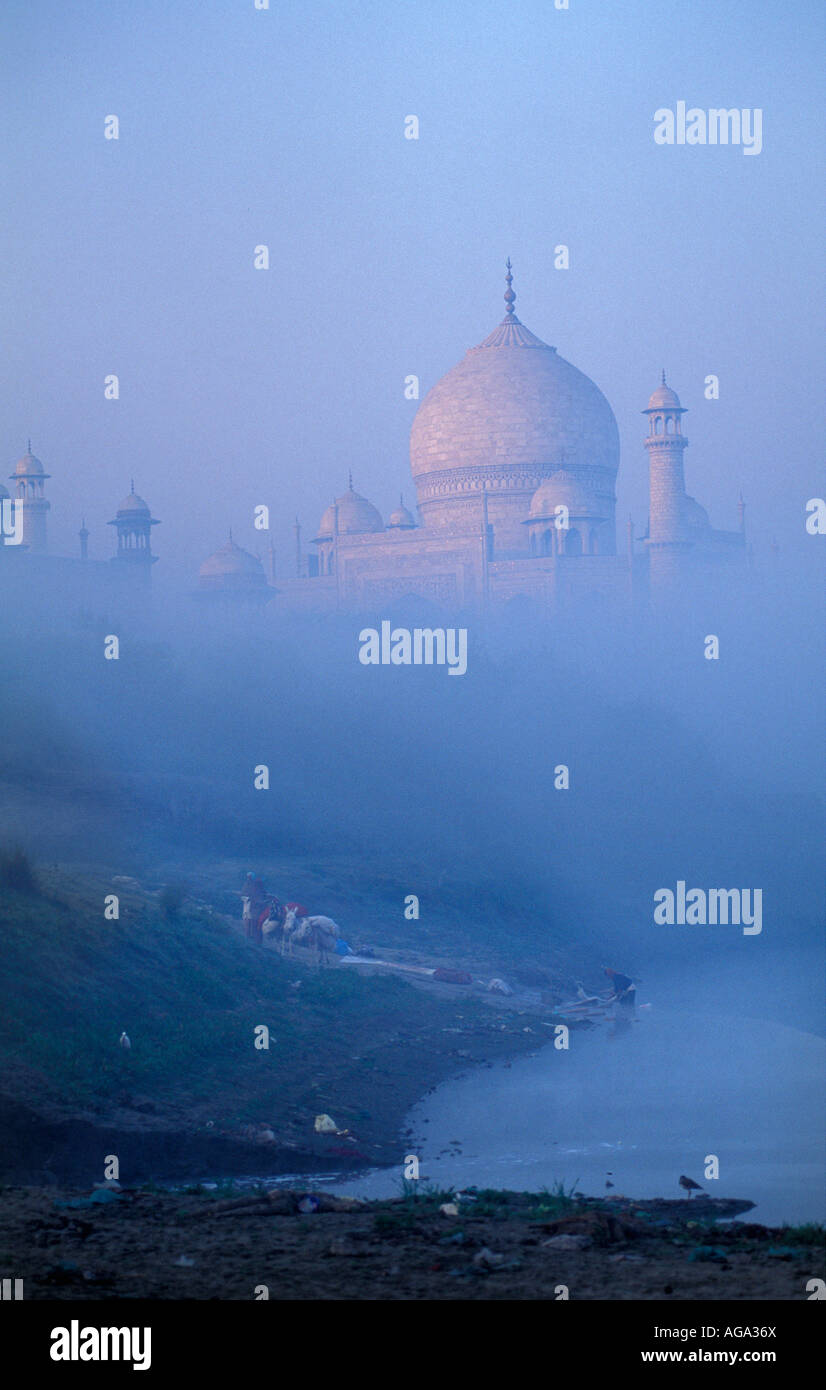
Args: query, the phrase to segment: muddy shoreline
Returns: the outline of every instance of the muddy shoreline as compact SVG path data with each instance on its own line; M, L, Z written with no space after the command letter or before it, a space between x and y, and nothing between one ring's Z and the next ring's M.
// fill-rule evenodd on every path
M806 1230L774 1230L744 1221L715 1225L714 1214L683 1202L556 1201L548 1195L486 1190L451 1201L449 1194L428 1194L371 1203L293 1191L226 1199L212 1192L104 1191L81 1194L71 1190L7 1188L0 1193L0 1241L9 1271L24 1282L24 1297L29 1300L208 1299L461 1300L656 1299L667 1300L800 1300L806 1297L806 1282L822 1270L823 1248Z

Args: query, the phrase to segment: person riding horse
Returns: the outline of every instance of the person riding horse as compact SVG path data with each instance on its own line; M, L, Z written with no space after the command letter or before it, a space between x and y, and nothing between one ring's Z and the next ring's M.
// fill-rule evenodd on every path
M263 924L268 917L281 924L285 915L285 910L276 897L267 893L263 879L260 875L254 875L250 872L246 876L241 896L247 900L244 917L247 938L262 945L263 939Z

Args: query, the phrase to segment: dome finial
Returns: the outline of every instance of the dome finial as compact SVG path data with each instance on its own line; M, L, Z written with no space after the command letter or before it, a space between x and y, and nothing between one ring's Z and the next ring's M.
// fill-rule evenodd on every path
M348 486L350 491L353 491L353 481L352 470L348 470Z
M27 440L27 452L30 456L31 454L31 441L29 437Z
M665 368L662 368L661 375L661 384L666 386L666 377Z
M229 529L229 541L231 545L233 542L232 532L232 528L230 526Z
M507 315L515 317L514 310L514 306L516 295L512 288L512 283L513 279L512 272L512 264L509 256L506 262L506 282L507 286L504 298L507 309Z
M131 482L131 486L130 490L132 496L135 492L134 485L134 481L133 477L130 481Z

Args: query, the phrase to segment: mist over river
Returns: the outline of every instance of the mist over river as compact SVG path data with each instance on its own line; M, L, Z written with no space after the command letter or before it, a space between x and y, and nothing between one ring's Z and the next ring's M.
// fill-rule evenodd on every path
M605 1182L612 1181L614 1195L679 1198L678 1176L688 1174L712 1196L744 1198L757 1203L749 1218L770 1225L825 1220L826 1202L823 1186L826 1050L825 1039L774 1020L735 1016L719 1007L705 1013L658 1002L642 1011L629 1033L612 1037L607 1026L571 1033L567 1052L548 1044L531 1056L473 1071L438 1087L412 1110L408 1123L413 1133L406 1152L419 1155L422 1177L441 1187L497 1187L534 1191L559 1182L592 1196L610 1195ZM377 1171L338 1184L337 1192L376 1197L399 1194L402 1164L397 1169ZM706 1155L719 1158L719 1180L704 1179Z

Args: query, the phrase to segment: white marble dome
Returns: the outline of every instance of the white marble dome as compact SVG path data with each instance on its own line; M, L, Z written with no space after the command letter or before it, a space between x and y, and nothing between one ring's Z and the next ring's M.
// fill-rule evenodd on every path
M594 490L572 473L564 469L558 471L539 486L531 502L529 517L532 521L554 518L556 506L566 506L571 517L584 517L606 518L610 511L610 500L600 496Z
M318 540L332 538L335 533L335 509L338 508L338 534L355 534L384 531L384 523L378 510L365 498L354 491L351 485L347 492L337 499L324 511L319 525Z
M619 435L610 403L592 380L523 326L510 307L500 326L435 384L421 403L411 430L410 457L424 527L479 527L481 489L487 493L489 514L499 545L524 547L524 533L518 530L542 481L563 468L578 475L594 490L611 498L619 461Z
M253 555L237 545L231 538L202 564L199 570L199 586L203 589L248 588L266 585L266 578L260 561Z
M663 372L663 378L661 383L652 394L649 400L646 413L658 410L677 410L683 413L679 397L666 383Z
M118 505L117 512L117 516L129 516L133 515L137 517L150 516L150 510L148 505L140 496L132 492Z
M30 447L26 453L17 461L13 477L38 477L47 478L42 462L32 453Z
M391 513L388 519L388 528L401 529L412 529L416 527L416 523L415 519L401 498L399 506Z

